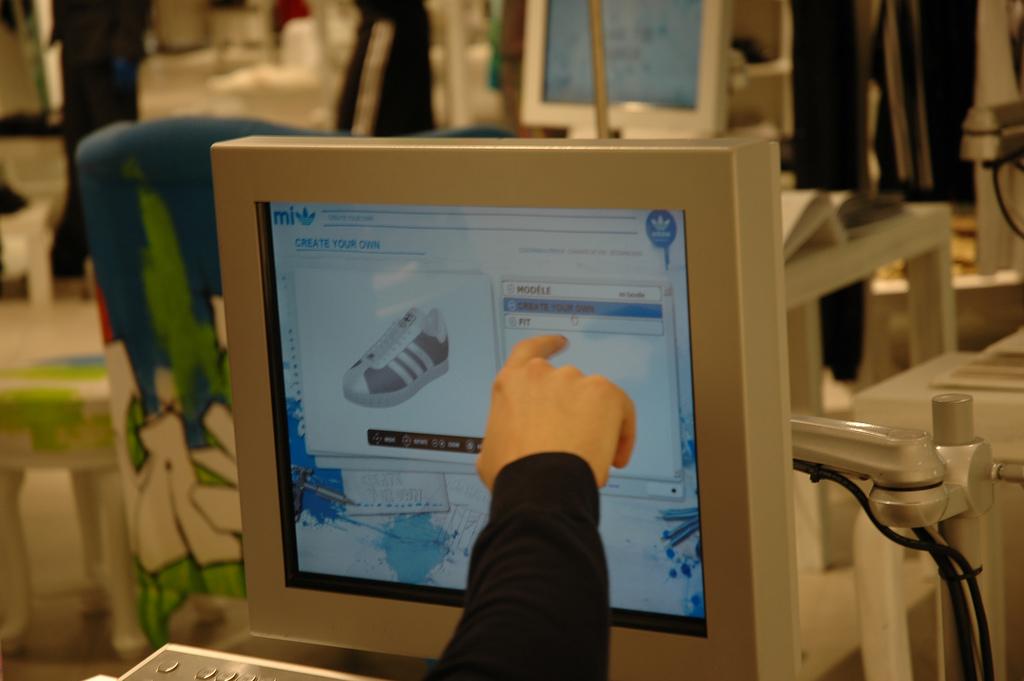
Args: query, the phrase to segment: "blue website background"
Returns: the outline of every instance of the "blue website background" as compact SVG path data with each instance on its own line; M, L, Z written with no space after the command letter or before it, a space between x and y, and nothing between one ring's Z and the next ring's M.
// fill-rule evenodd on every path
M669 107L695 108L697 100L701 31L701 0L605 0L603 4L604 34L609 97L613 103L640 102ZM593 103L593 77L587 0L549 0L544 90L544 100L555 102Z
M703 619L704 603L689 337L684 214L677 210L531 210L464 207L298 205L277 203L267 206L273 240L293 491L297 562L301 572L464 590L472 545L487 519L489 495L473 470L486 421L490 382L517 340L542 333L563 333L570 346L554 363L572 363L588 373L603 373L620 385L636 402L640 435L630 467L615 473L601 495L601 532L608 561L613 608ZM412 315L420 325L431 314L443 320L449 351L444 372L424 380L412 396L372 407L352 401L343 387L360 359Z

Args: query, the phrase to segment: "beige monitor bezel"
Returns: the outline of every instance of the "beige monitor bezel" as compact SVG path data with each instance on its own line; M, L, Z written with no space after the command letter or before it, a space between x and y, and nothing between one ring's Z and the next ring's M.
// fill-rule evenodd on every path
M702 0L699 61L696 106L692 108L676 107L639 102L613 103L609 105L609 121L613 130L621 131L624 137L652 137L705 138L721 134L727 124L729 60L733 0ZM526 0L521 79L520 116L522 124L530 126L563 127L571 130L593 130L595 126L594 104L549 101L545 99L544 84L548 23L548 5L551 0ZM579 31L589 31L589 25L578 26Z
M229 341L251 623L255 634L423 657L438 657L455 626L461 610L456 607L286 587L260 250L256 203L273 201L372 204L423 204L547 208L668 208L685 210L707 623L706 639L615 626L612 635L612 679L669 678L685 672L688 679L785 679L796 675L796 607L789 438L777 147L764 142L580 142L432 140L380 140L332 138L249 138L215 145L212 150L219 242Z

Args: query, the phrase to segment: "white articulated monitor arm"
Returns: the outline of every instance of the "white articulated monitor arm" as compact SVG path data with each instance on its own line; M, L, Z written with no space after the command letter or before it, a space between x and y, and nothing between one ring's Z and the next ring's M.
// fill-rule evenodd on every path
M989 444L973 435L971 402L969 396L945 395L936 398L933 407L935 439L924 431L895 428L815 417L796 416L791 419L794 457L800 470L817 466L855 478L871 481L870 504L879 521L888 526L905 528L926 527L960 514L979 515L992 507L992 484L996 476Z
M808 416L796 416L791 419L794 456L861 478L867 478L884 487L900 489L918 489L941 484L944 474L944 465L936 453L929 434L925 431L901 429L855 422Z
M874 425L815 417L792 417L791 422L793 433L793 449L797 467L802 463L812 464L855 478L871 481L872 485L868 498L879 521L891 527L921 527L933 525L951 515L963 511L961 503L950 503L952 498L963 498L953 485L944 484L946 468L927 432L883 427Z

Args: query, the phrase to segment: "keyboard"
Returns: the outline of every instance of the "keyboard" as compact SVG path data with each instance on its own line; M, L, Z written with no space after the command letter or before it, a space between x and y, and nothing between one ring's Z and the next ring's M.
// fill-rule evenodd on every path
M120 678L120 681L351 681L380 681L382 680L297 665L173 644L167 644Z

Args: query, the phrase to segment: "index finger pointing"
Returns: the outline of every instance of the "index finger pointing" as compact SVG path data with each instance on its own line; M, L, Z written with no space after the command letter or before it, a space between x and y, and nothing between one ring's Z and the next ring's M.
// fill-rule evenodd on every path
M636 440L637 430L635 404L629 396L620 389L620 400L624 411L616 450L613 460L613 465L617 468L623 468L627 466L631 458Z
M536 358L547 359L562 350L569 343L563 335L543 335L525 339L519 342L513 347L505 364L506 367L517 367L525 365L530 360Z

